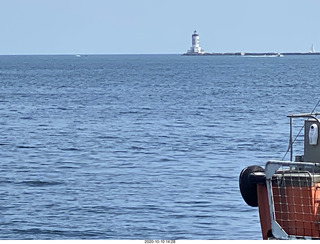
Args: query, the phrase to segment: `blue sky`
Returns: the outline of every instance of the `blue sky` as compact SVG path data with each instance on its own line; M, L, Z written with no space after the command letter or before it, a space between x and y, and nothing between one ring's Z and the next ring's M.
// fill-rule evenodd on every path
M320 51L320 0L314 0L179 0L0 0L0 54L75 54L79 53L98 54L158 54L182 53L187 51L191 44L191 35L196 29L200 36L200 43L203 49L208 52L264 52L268 51L281 52L308 51L313 43L316 51Z

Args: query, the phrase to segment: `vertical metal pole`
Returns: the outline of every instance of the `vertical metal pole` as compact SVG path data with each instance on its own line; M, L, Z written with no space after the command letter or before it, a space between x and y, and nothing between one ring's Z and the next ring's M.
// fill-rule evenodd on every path
M293 159L293 142L292 133L293 135L292 129L293 131L292 126L292 117L290 117L290 137L289 141L290 147L290 161L294 160Z
M277 221L275 212L274 197L272 187L272 177L281 166L281 163L274 162L268 161L265 168L266 180L266 184L267 192L269 207L271 226L273 236L278 239L288 239L289 237L285 230L281 227ZM291 123L291 118L290 121Z

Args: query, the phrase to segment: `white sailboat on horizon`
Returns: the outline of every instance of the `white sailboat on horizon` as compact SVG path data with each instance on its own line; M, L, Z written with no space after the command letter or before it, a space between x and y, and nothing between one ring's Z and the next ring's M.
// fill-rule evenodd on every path
M311 53L315 53L315 49L313 43L309 52Z

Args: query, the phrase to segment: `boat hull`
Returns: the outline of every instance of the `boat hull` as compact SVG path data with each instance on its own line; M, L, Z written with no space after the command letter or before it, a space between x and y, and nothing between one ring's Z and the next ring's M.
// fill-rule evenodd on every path
M257 207L258 205L261 229L263 239L320 239L320 174L314 171L313 164L307 163L301 168L304 163L292 163L284 162L284 166L290 169L277 169L282 162L278 162L274 164L267 163L265 172L252 172L247 179L250 183L256 183Z

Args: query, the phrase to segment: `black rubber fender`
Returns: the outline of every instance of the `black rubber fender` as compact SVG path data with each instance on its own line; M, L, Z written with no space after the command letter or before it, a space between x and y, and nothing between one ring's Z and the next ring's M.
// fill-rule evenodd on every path
M242 197L244 200L249 206L256 207L258 206L257 188L257 184L252 182L249 177L251 173L258 172L264 172L264 169L260 166L254 165L244 168L241 172L239 178L239 186Z

